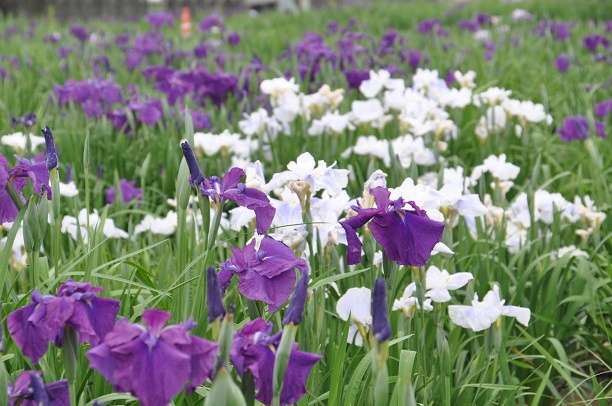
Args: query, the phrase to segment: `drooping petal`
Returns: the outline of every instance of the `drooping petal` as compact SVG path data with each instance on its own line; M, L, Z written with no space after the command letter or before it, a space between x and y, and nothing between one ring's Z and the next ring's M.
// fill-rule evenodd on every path
M114 373L114 379L116 387L129 391L137 397L143 406L160 406L167 405L183 388L191 373L191 358L186 354L160 340L151 348L144 342L140 340L135 340L114 348L111 351L118 363Z
M219 345L192 335L188 335L189 343L184 345L177 345L176 348L191 357L191 369L189 379L189 383L186 389L186 393L189 394L193 392L199 386L203 384L208 378L210 376L214 366L216 355L218 351Z
M258 234L264 234L269 228L274 218L276 211L265 193L256 189L243 187L241 191L240 188L231 190L222 194L221 196L227 199L234 200L238 205L254 211L256 216L256 225Z
M433 247L441 240L444 227L444 223L435 221L406 210L392 211L374 217L370 226L374 238L380 243L388 257L402 265L419 266L424 266L429 258Z
M237 188L239 182L241 178L245 176L244 170L240 168L234 167L229 170L222 178L222 191L224 192L233 189Z
M245 273L241 274L238 280L239 291L247 298L253 300L259 300L268 304L270 313L276 312L288 299L295 284L296 278L295 272L292 270L278 274L278 275L270 278L259 274L253 270L247 270Z
M363 226L380 211L377 209L366 209L359 211L357 216L351 217L339 223L345 231L347 242L347 252L346 261L348 265L359 264L361 260L362 243L356 231L356 229Z
M299 269L304 269L304 260L297 258L294 251L284 243L269 236L267 236L262 239L257 255L258 262L252 264L251 268L260 275L270 278L286 272L296 267Z
M460 288L466 285L469 281L474 279L473 275L468 272L459 272L449 276L447 281L446 288L450 290L455 290Z
M444 288L436 288L430 290L426 292L425 297L427 297L431 298L433 302L439 303L443 303L447 302L451 300L451 297L448 290Z
M506 316L515 317L519 323L523 324L524 326L528 325L530 319L531 313L530 309L517 306L502 306L501 310L501 314Z
M497 319L502 314L498 307L494 307L476 308L472 306L456 305L450 305L448 309L451 320L456 324L465 328L471 329L476 332L484 330L490 327Z
M7 318L7 327L10 334L15 343L20 347L24 355L28 357L35 366L41 357L45 354L48 348L48 331L46 326L42 321L45 311L45 304L32 303L9 314ZM36 324L30 320L33 316L41 321ZM37 313L42 315L37 316Z
M281 392L280 404L296 404L306 393L306 383L310 372L315 363L321 359L321 355L301 351L297 350L297 342L290 354L289 362L284 379L284 383Z
M79 332L79 339L81 343L90 342L92 347L98 345L104 338L114 327L121 302L115 299L99 297L92 294L85 294L81 300L77 300L74 305L74 309L68 323Z

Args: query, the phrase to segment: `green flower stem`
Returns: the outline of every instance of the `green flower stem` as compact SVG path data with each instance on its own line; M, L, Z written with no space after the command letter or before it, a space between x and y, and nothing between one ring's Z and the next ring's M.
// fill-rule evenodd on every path
M276 352L273 376L273 398L272 405L276 406L280 406L280 397L284 378L289 361L292 348L297 330L297 326L293 325L293 323L290 323L284 327L282 337Z
M63 357L65 374L69 384L70 396L70 406L76 406L77 402L76 384L78 361L78 354L79 344L77 331L70 327L66 326L64 329L62 340L62 353Z

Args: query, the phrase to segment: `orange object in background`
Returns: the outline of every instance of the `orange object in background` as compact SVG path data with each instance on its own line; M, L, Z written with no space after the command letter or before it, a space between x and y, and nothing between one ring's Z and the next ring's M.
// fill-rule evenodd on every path
M186 7L185 6L182 10L181 17L181 23L180 27L181 35L186 38L191 36L192 32L192 28L191 19L190 9Z

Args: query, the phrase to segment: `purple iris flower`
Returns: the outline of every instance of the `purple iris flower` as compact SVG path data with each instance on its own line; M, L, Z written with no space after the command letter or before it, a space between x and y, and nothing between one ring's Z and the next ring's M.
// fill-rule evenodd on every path
M223 18L218 15L214 13L209 16L205 17L198 25L199 30L204 33L208 32L208 31L214 27L218 27L220 29L224 29L224 22Z
M589 139L589 126L588 122L586 118L580 115L572 117L566 117L563 122L562 128L558 130L558 134L564 142L569 142L576 139L583 141Z
M70 403L68 381L64 380L45 385L42 379L42 372L29 370L21 373L17 378L14 385L8 382L8 395L9 401L8 406L41 406L68 406Z
M142 200L142 188L135 188L135 181L129 181L125 179L121 179L119 183L119 187L121 192L123 203L126 203L134 199L138 199L140 203ZM106 189L105 192L107 204L112 204L115 200L116 196L115 187L113 186Z
M369 79L369 71L365 69L354 69L349 71L345 71L344 74L348 84L349 89L358 89L363 81Z
M432 33L434 28L440 24L440 23L439 19L435 18L437 19L428 19L423 21L418 24L417 28L420 33L427 34Z
M192 119L193 125L195 130L210 129L211 127L210 117L208 113L205 113L199 110L188 109ZM185 116L185 108L180 112L184 119Z
M611 111L612 113L612 99L609 99L595 105L594 110L595 114L599 117L601 118L605 118Z
M606 49L610 46L610 41L604 37L600 35L594 34L590 34L583 38L583 43L586 49L590 52L595 52L599 45Z
M607 135L605 131L605 123L603 122L595 122L595 131L597 135L601 138L607 138Z
M205 58L207 55L209 50L209 46L207 44L204 44L196 46L193 49L193 53L196 58Z
M288 299L294 287L296 279L295 268L302 272L308 272L308 265L303 259L297 258L293 250L282 242L276 240L269 236L265 236L261 242L258 251L255 247L255 239L241 250L232 246L233 257L220 265L221 270L219 278L222 289L227 289L232 278L236 273L238 277L238 289L247 299L263 301L268 304L270 313L276 312Z
M248 371L253 375L255 387L257 391L255 398L266 405L271 405L273 394L273 374L276 350L281 340L281 333L270 336L272 329L272 323L267 323L262 319L257 319L245 324L241 332L235 332L230 358L240 376ZM310 371L314 365L323 356L297 350L298 344L294 343L284 378L280 399L280 405L297 403L306 393L306 384Z
M554 63L555 67L559 70L560 73L564 73L569 69L570 63L570 59L568 55L566 54L561 54L556 58Z
M264 192L253 188L249 188L238 181L246 175L243 170L239 168L233 168L225 174L221 180L216 176L203 179L200 185L200 192L204 195L208 196L214 203L222 205L227 199L235 201L238 205L254 211L256 216L256 226L258 234L263 234L269 229L275 214L276 210L271 204L267 196Z
M174 17L171 13L161 12L155 13L147 13L146 18L145 16L146 21L150 23L154 27L159 28L166 24L170 27L174 26L175 21Z
M420 209L412 200L408 202L413 210L403 209L405 203L402 197L395 201L390 201L390 193L386 188L379 187L369 190L374 197L377 208L363 208L359 205L351 208L357 212L357 215L340 222L346 233L348 245L347 256L347 265L361 263L361 256L362 244L355 230L371 220L370 227L373 236L383 248L388 258L402 265L417 266L424 266L429 258L434 247L441 240L445 223L432 220L428 218L425 211Z
M459 22L459 26L462 31L467 31L474 32L478 31L480 27L477 21L467 20L460 20Z
M37 121L37 117L36 113L33 112L25 114L22 118L16 118L11 116L11 127L14 128L17 123L21 123L24 127L29 128L33 127L36 123Z
M163 116L163 107L160 99L155 98L151 98L145 102L132 101L127 105L133 112L137 112L139 120L144 124L148 126L152 126L156 124Z
M190 394L210 376L219 345L186 333L195 327L193 320L177 325L164 326L170 317L170 313L155 309L148 309L143 314L142 319L146 326L131 323L125 319L121 319L105 337L103 342L86 353L92 368L98 371L112 384L116 392L130 392L137 397L143 406L158 406L167 405L186 385L186 393Z
M34 160L31 161L27 159L14 155L18 162L8 173L8 178L13 180L13 184L18 191L21 191L27 183L27 177L31 180L34 191L40 195L43 193L43 188L46 190L48 198L51 199L51 195L50 178L48 170L46 168L46 162L44 161L37 162Z
M89 283L80 283L69 280L58 289L57 295L41 295L36 289L32 294L32 303L9 314L7 318L7 327L14 341L31 360L34 365L46 352L48 348L48 341L54 342L56 346L61 346L64 327L68 326L76 330L79 334L80 343L89 342L94 346L101 342L104 337L113 327L120 305L120 300L98 297L96 294L102 291L102 287L94 287Z
M76 37L79 41L84 42L89 38L89 34L86 29L82 26L78 25L74 24L76 25L72 25L70 32L72 35Z
M2 155L0 155L0 223L9 222L13 222L18 214L18 210L6 189L7 186L10 180L7 159ZM18 191L20 199L25 203L25 199Z
M233 31L229 33L227 38L230 45L235 46L239 45L241 41L241 37L240 36L237 32Z

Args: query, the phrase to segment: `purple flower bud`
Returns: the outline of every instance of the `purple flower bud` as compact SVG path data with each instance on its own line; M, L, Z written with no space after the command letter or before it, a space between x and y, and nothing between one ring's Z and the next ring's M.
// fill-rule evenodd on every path
M97 172L97 179L101 180L103 177L104 169L102 165L98 165Z
M385 281L381 278L376 280L375 283L372 299L371 311L372 317L372 327L374 336L376 337L379 343L381 343L389 339L391 335L391 328L389 320L386 295Z
M181 145L186 161L190 171L191 177L191 182L197 186L201 184L204 179L204 177L202 173L198 163L192 149L187 141L184 141Z
M208 317L208 321L211 322L224 317L226 312L223 303L221 289L219 283L217 272L214 267L207 267L207 297Z
M309 273L304 271L298 282L293 296L288 306L286 314L282 321L282 326L292 323L295 325L299 325L301 323L307 296Z
M56 148L54 142L54 137L51 130L49 126L46 126L42 131L45 139L46 151L46 167L48 171L52 170L53 168L57 167L58 162L58 158Z
M67 164L66 167L66 183L70 183L72 180L72 166L71 164Z

